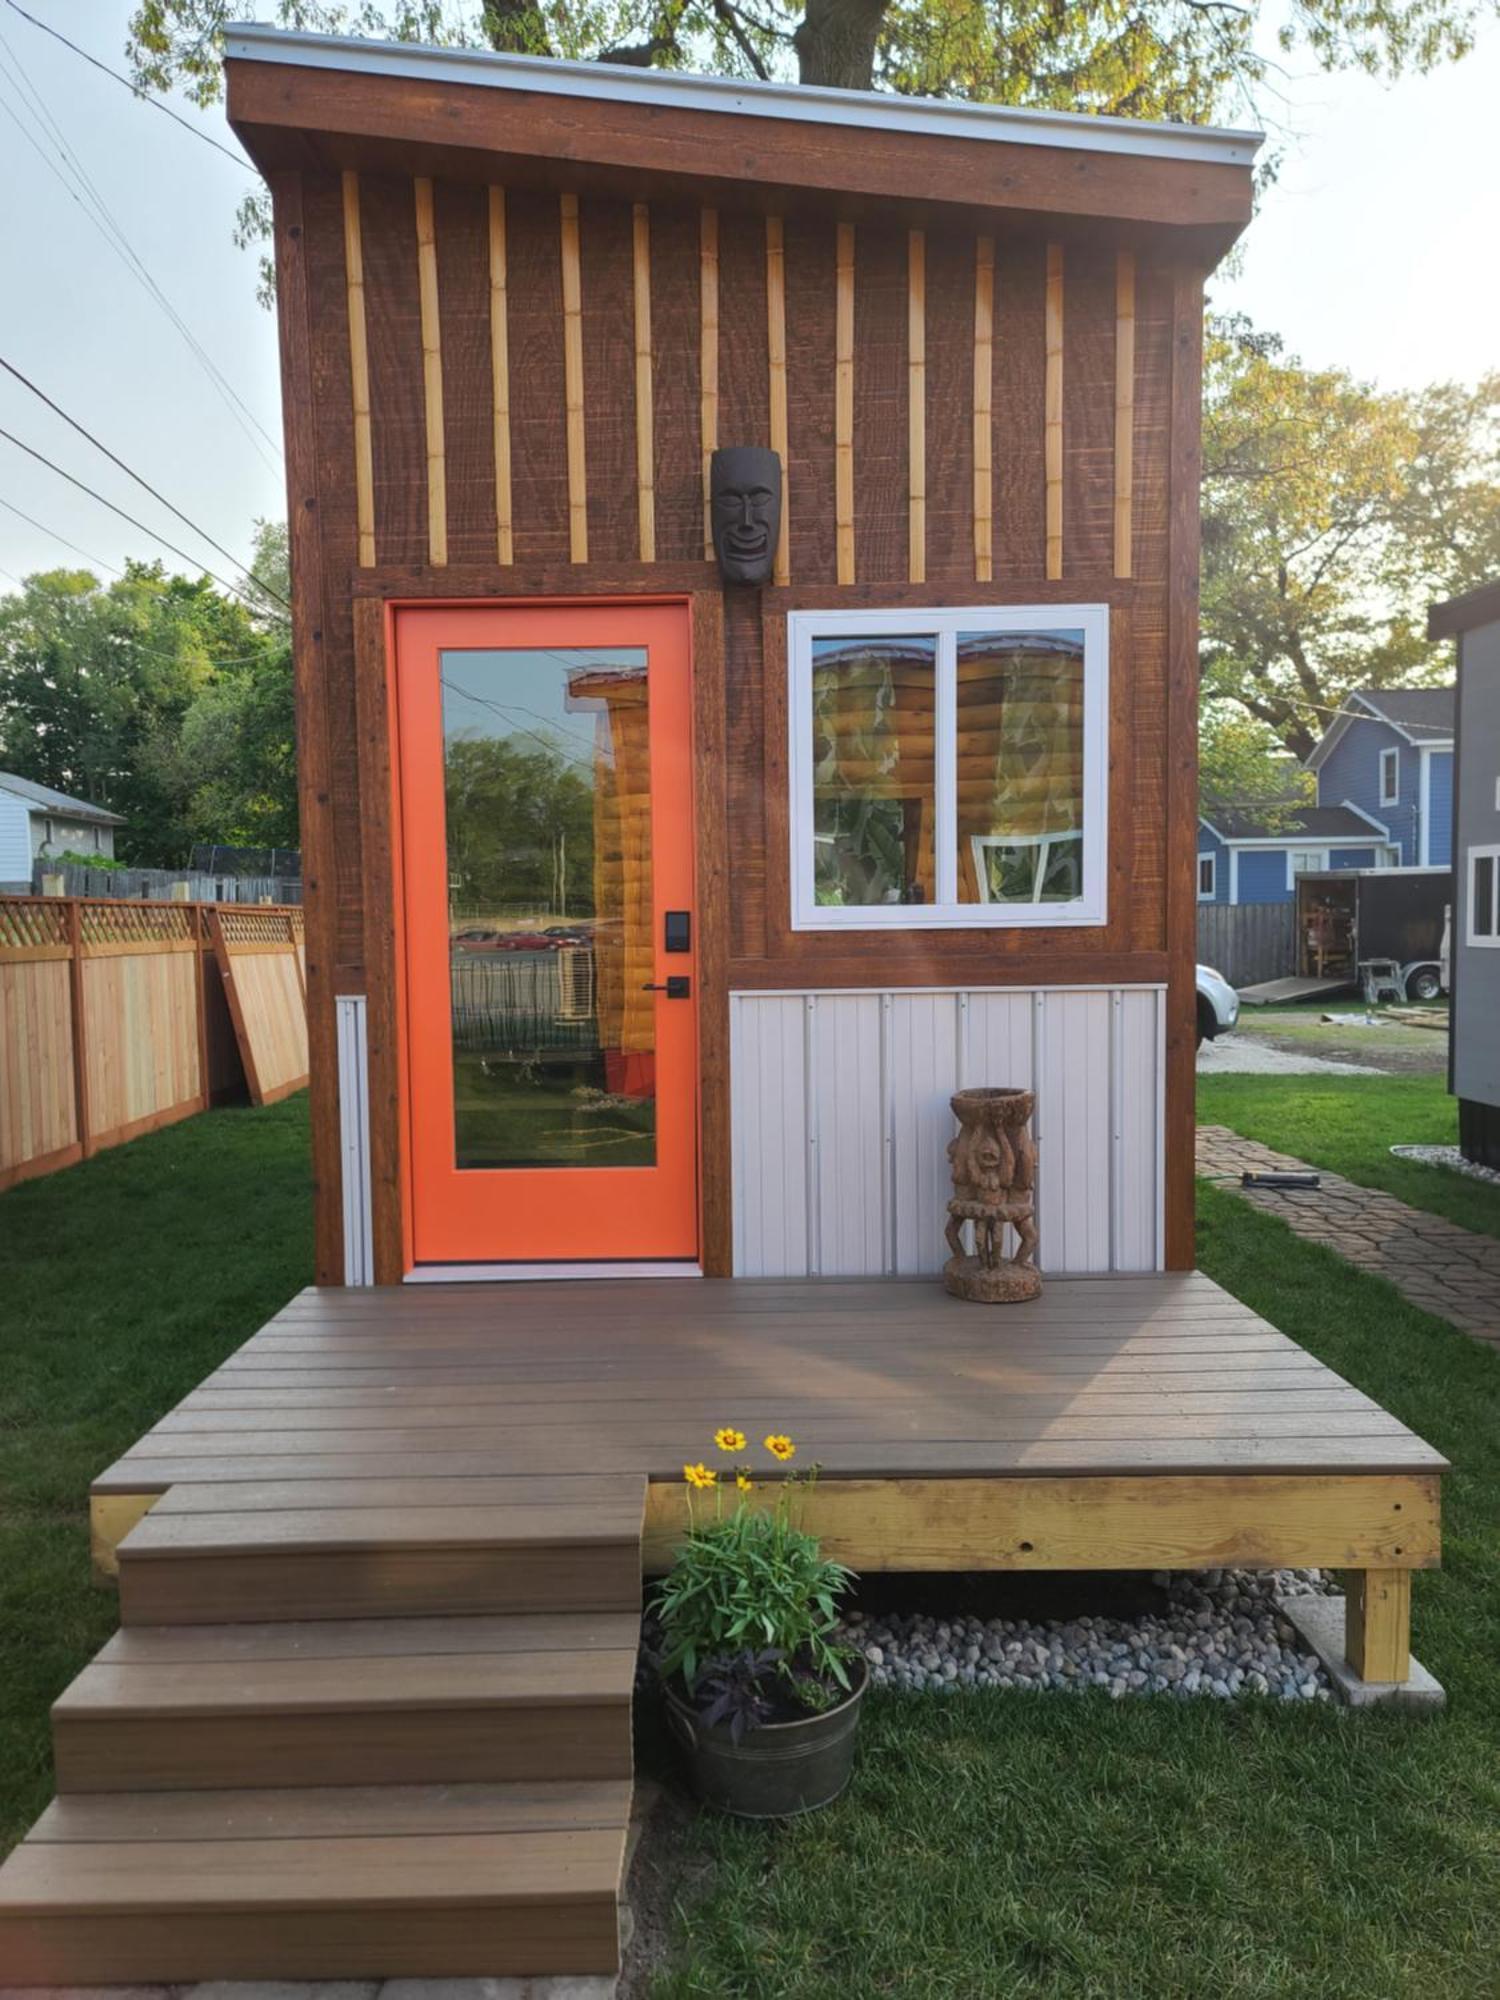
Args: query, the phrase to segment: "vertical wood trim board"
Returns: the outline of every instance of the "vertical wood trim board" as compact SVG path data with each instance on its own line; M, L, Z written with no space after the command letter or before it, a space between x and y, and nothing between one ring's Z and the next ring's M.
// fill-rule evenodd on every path
M570 560L576 564L588 562L587 483L584 419L583 346L579 209L577 194L563 193L560 197L560 227L564 338L564 364Z
M782 500L780 526L773 565L773 582L780 587L790 581L789 552L789 526L790 504L788 461L789 446L786 335L786 287L783 219L777 215L766 219L766 278L770 435L771 448L779 454L782 468Z
M909 581L920 583L926 579L926 274L925 235L920 229L908 233L908 331Z
M367 1286L375 1284L374 1270L366 1016L365 995L339 995L336 999L336 1021L344 1241L344 1285Z
M853 224L839 223L836 232L835 389L835 533L837 582L851 585L855 580L854 503L854 366L855 232Z
M718 211L704 208L700 215L700 433L702 464L704 558L711 561L714 553L711 499L711 460L718 443L719 355L719 260Z
M425 412L429 559L435 566L447 563L447 495L440 320L433 190L431 178L417 177L414 182Z
M514 559L512 463L508 313L508 279L505 188L492 185L488 190L488 220L493 437L495 476L497 555L500 565L510 565Z
M656 561L650 250L650 218L648 204L636 203L632 214L635 422L639 557L642 562Z
M987 582L993 580L993 369L994 347L994 239L983 235L975 240L973 423L974 496L973 502L974 560L976 581Z
M947 1254L943 1231L951 1185L946 1146L956 1128L948 1098L962 1086L1005 1085L1035 1090L1039 1163L1037 1214L1042 1268L1057 1274L1161 1269L1162 1151L1160 1029L1166 994L1158 987L735 993L730 997L734 1270L740 1276L926 1275L938 1272Z
M1044 435L1046 576L1050 580L1060 579L1063 572L1063 360L1064 256L1062 245L1048 244L1046 254Z
M1116 360L1114 456L1114 575L1125 579L1133 574L1133 478L1136 276L1135 256L1129 251L1120 251L1116 261Z
M357 541L357 559L360 567L371 567L376 563L370 385L364 275L358 174L345 170L341 176L346 274L346 287L354 440Z

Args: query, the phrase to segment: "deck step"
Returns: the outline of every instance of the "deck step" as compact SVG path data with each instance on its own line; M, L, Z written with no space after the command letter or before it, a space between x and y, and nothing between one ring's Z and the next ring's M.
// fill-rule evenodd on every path
M53 1731L59 1793L557 1779L611 1780L629 1777L631 1756L629 1710L636 1655L634 1620L617 1614L558 1613L540 1616L354 1621L347 1625L192 1626L161 1633L124 1630L53 1705Z
M0 1961L8 1981L30 1985L420 1976L530 1976L613 1972L618 1963L618 1895L629 1812L629 1781L206 1791L66 1797L56 1802L0 1871Z
M236 1507L230 1489L173 1488L123 1539L118 1550L121 1617L125 1625L249 1622L522 1612L639 1610L641 1589L640 1534L645 1482L634 1478L580 1481L581 1498L553 1498L554 1482L519 1479L485 1483L503 1497L423 1505L410 1498L410 1482L392 1504L366 1486L362 1500L330 1503L324 1482L278 1482L260 1496L268 1505Z

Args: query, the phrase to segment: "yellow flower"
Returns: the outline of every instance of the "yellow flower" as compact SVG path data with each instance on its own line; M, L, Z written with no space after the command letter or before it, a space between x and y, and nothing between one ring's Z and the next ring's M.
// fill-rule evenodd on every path
M727 1453L743 1450L747 1442L744 1432L728 1425L717 1430L714 1435L714 1442L718 1449Z
M747 1471L741 1469L736 1472L736 1486L743 1493L749 1493L753 1488L753 1481Z
M700 1490L711 1488L717 1483L717 1473L702 1462L695 1464L684 1464L683 1471L685 1481L691 1486Z
M783 1462L789 1461L795 1454L796 1447L790 1438L782 1434L769 1434L763 1441L766 1449L776 1458Z

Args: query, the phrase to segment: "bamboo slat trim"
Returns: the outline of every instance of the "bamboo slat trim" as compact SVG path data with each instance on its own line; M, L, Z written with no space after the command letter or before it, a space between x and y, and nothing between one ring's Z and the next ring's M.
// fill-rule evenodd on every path
M429 559L436 566L447 562L446 476L441 345L435 227L432 180L419 176L414 180L425 403Z
M718 443L719 354L719 278L718 211L704 208L700 215L700 428L702 467L704 542L704 559L711 560L714 554L711 501L711 460Z
M1114 574L1121 579L1133 574L1133 448L1136 310L1136 268L1134 254L1124 250L1116 256L1116 362L1114 464Z
M587 489L583 389L583 341L581 295L581 255L578 196L566 192L560 196L561 252L564 336L566 439L569 501L570 558L575 564L588 562Z
M1045 323L1046 335L1045 404L1045 504L1046 576L1051 580L1062 577L1063 549L1063 360L1064 264L1062 245L1047 246Z
M360 567L372 567L376 561L371 414L366 312L358 174L347 170L342 175L343 222L346 266L346 292L354 438L357 541L357 557Z
M987 582L993 579L993 338L994 316L994 243L991 237L978 237L975 248L973 429L974 484L973 505L975 581Z
M491 363L492 371L493 428L498 562L505 566L514 560L511 424L508 340L508 275L505 188L492 185L488 190Z
M633 205L634 334L636 447L639 553L642 563L655 561L654 451L649 206L642 203Z
M779 454L782 468L782 501L780 526L773 566L773 582L781 586L789 582L789 530L788 415L784 233L782 217L770 216L766 223L769 407L771 448Z
M909 581L925 582L926 523L925 332L926 277L924 232L912 229L908 237L908 417L909 439Z
M855 582L854 502L854 356L855 226L841 223L836 231L836 365L835 388L835 515L837 580L841 585Z

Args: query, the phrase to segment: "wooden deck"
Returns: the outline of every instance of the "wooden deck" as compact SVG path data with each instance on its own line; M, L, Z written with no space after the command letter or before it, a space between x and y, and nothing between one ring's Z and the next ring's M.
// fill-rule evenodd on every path
M1201 1275L1053 1282L1034 1305L990 1311L951 1300L930 1282L631 1281L303 1292L94 1484L96 1560L119 1575L122 1630L55 1705L58 1801L0 1873L0 1958L34 1983L608 1971L613 1966L630 1771L630 1699L642 1573L666 1563L684 1516L683 1461L714 1458L712 1430L727 1423L758 1439L786 1431L822 1470L805 1508L831 1550L862 1569L1128 1568L1315 1565L1349 1572L1349 1656L1367 1679L1404 1679L1411 1574L1438 1561L1440 1456L1367 1398Z

